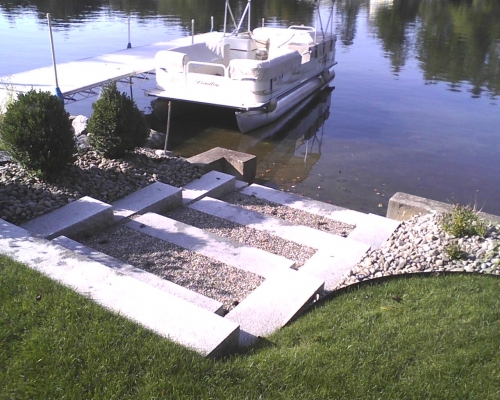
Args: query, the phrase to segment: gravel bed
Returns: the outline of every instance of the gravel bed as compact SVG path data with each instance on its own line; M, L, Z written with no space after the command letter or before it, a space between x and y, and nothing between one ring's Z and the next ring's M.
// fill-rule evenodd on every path
M203 175L201 169L180 158L172 157L158 156L153 151L145 149L138 149L121 159L114 160L105 158L95 151L87 150L81 152L74 163L52 182L45 182L31 176L19 164L12 162L8 162L0 166L0 218L18 225L63 206L84 196L89 196L105 202L110 203L152 183L158 181L179 187Z
M474 236L462 238L452 236L443 231L438 221L439 216L434 214L419 215L407 221L403 222L393 235L380 249L370 252L348 273L344 277L336 289L365 280L391 275L422 272L471 272L500 275L500 227L490 224L485 237ZM458 245L462 254L460 259L454 259L449 256L446 250L451 245Z
M285 257L295 262L297 268L303 265L316 251L315 249L297 244L283 239L265 232L254 229L220 218L186 207L182 207L165 214L170 218L196 227L226 238Z
M300 210L295 209L262 199L252 195L246 195L239 192L232 192L221 199L232 204L238 205L247 209L278 218L301 225L324 231L344 237L347 237L355 227L355 226L336 221Z
M98 251L102 252L182 286L223 303L225 309L229 310L239 303L263 282L264 278L258 275L238 269L216 261L127 227L120 225L109 229L99 234L80 240L86 245Z

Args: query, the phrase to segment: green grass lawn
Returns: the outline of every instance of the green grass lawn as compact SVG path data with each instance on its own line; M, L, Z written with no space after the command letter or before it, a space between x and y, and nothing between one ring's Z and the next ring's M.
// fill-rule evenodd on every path
M99 307L87 299L4 257L0 257L0 399L354 399L500 399L500 281L494 277L472 275L402 278L340 294L269 338L268 345L244 354L217 361L205 359Z

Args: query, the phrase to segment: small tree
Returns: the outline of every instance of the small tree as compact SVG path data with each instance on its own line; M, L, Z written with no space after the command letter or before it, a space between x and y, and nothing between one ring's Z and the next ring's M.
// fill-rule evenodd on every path
M73 162L76 151L76 146L69 116L60 100L49 92L42 92L31 90L24 94L20 94L16 100L7 105L0 128L0 134L3 145L11 157L31 172L43 178L48 178L68 165Z
M92 105L93 113L90 119L87 129L90 133L89 138L89 144L97 150L112 158L117 158L122 157L125 153L143 144L149 135L149 130L141 112L137 107L134 101L125 94L118 91L116 84L113 82L104 87L100 98Z

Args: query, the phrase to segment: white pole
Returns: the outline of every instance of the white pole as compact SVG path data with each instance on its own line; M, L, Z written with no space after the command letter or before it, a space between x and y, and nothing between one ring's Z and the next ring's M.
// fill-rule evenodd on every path
M262 21L262 28L264 28L265 23L265 19L263 16Z
M215 17L211 16L211 28L210 32L213 32L214 28L214 18Z
M130 49L132 47L131 44L131 38L130 21L130 15L128 15L128 40L127 49Z
M225 12L224 17L224 28L223 33L225 37L226 31L227 21L228 5L228 0L226 0Z
M64 99L59 87L58 80L56 64L55 51L54 47L52 31L51 18L50 13L47 13L47 17L50 36L51 47L53 64L55 79L55 95L64 103Z
M192 28L192 45L194 42L194 25L195 21L193 18L191 22Z
M248 0L248 30L246 31L251 32L251 0Z

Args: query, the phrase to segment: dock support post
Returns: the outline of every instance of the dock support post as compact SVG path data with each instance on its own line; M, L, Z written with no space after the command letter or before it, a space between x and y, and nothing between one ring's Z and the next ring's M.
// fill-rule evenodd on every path
M170 126L171 108L171 101L169 101L168 104L167 124L165 141L164 148L164 155L166 154L167 150L167 144L169 136Z
M127 49L130 49L132 47L131 44L131 38L130 21L130 15L128 15L128 40Z
M50 36L51 47L53 64L55 79L55 93L56 97L58 97L63 104L64 102L64 98L59 87L58 80L56 64L55 52L54 48L53 37L52 32L51 17L50 13L47 13L47 17Z

